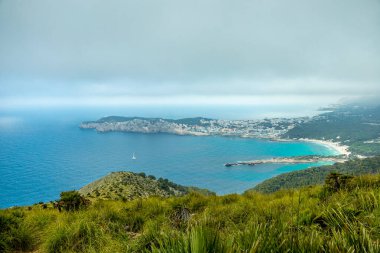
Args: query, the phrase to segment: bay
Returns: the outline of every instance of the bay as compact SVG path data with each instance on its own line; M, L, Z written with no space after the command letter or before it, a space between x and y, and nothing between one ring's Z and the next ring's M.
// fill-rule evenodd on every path
M179 136L167 134L147 134L114 132L108 133L98 133L92 130L83 130L78 127L80 122L77 118L70 120L55 120L38 118L18 121L14 120L0 126L0 208L21 205L28 205L41 201L48 201L58 199L60 192L79 188L113 171L122 171L144 172L159 177L167 178L179 184L195 186L210 189L218 194L241 193L262 181L282 173L301 169L322 164L304 164L290 165L268 164L253 166L241 166L229 168L225 167L225 163L245 160L269 158L276 156L295 156L316 154L323 155L335 154L332 150L318 144L301 142L276 142L265 140L231 137L213 136ZM137 156L136 160L131 159L133 152Z

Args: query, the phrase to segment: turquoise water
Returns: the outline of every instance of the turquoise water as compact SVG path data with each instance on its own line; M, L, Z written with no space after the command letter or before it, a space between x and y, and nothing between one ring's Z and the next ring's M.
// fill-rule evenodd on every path
M77 117L71 120L66 117L59 119L51 120L38 118L19 120L11 119L3 120L0 129L0 207L31 204L41 201L47 201L59 198L59 193L66 190L77 189L90 182L103 176L112 171L126 170L127 171L142 172L169 179L179 184L196 186L211 189L219 194L240 193L266 179L282 173L306 168L317 164L279 165L272 165L242 166L226 168L223 163L245 160L268 158L274 156L293 156L315 154L332 154L331 150L317 144L297 142L275 142L253 139L212 136L208 137L180 136L166 134L98 133L92 130L82 130L78 128L80 121ZM134 151L137 157L136 161L130 158Z

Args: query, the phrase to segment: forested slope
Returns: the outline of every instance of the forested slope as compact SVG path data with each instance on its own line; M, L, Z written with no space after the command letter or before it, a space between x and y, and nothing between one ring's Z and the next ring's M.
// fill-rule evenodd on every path
M267 193L274 192L283 189L287 189L307 186L312 185L323 184L324 181L327 175L332 172L337 172L343 174L352 175L356 175L371 174L380 173L380 156L370 158L350 160L344 163L337 163L333 165L330 165L318 167L314 167L303 170L296 171L285 173L269 179L257 185L252 189L247 191L255 190L260 192Z

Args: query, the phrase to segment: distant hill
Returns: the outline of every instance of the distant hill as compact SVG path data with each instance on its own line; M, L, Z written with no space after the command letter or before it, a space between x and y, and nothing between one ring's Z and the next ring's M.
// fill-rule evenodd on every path
M145 173L138 173L119 171L121 172L113 172L104 177L85 186L79 190L80 194L91 199L97 198L100 199L125 200L131 200L142 197L157 196L165 197L174 196L182 196L190 192L194 191L202 193L206 195L210 195L215 194L210 191L193 187L188 187L176 184L166 179L161 178L157 179L153 176L146 176Z
M269 193L277 191L283 189L288 189L302 187L306 186L313 185L323 184L326 177L330 172L338 172L344 174L354 175L373 174L380 173L380 156L376 156L371 158L350 160L344 163L337 163L333 165L317 167L313 167L308 169L296 171L291 172L282 174L264 181L248 191L257 191L265 193Z

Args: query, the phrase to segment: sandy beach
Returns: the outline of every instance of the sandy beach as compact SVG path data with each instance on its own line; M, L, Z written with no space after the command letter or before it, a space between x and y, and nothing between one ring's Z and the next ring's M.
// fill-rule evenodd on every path
M349 146L339 144L341 143L331 141L314 139L302 138L299 139L299 141L311 142L326 146L326 147L335 151L341 155L349 156L352 153L348 150Z

